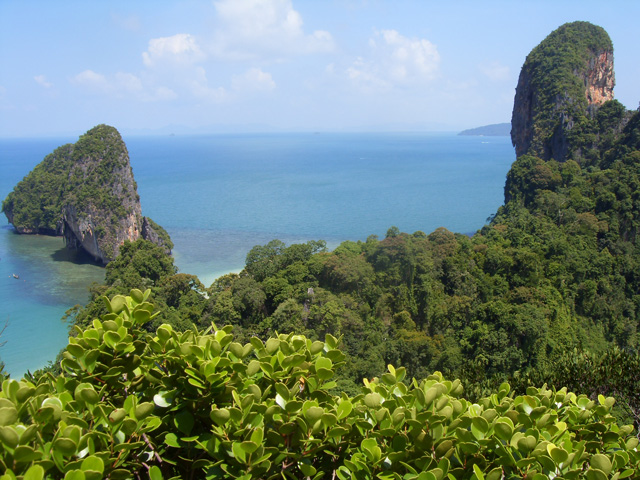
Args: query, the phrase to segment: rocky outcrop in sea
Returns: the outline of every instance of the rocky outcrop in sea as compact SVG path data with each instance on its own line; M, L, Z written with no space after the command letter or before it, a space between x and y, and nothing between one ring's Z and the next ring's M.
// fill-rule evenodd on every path
M170 253L172 245L168 235L164 229L142 215L140 201L126 146L118 131L111 126L98 125L79 138L78 142L60 147L50 154L25 177L4 200L2 209L19 234L41 234L63 236L69 248L82 249L104 265L116 257L120 246L126 241L133 241L143 238L158 244Z

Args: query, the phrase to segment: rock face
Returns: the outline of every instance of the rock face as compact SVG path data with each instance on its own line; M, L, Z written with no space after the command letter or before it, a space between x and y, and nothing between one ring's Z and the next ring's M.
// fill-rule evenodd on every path
M49 155L26 177L14 189L3 203L3 211L19 233L34 233L64 236L69 248L83 249L98 261L105 264L116 257L123 242L145 238L162 245L169 254L172 245L165 231L156 224L142 216L140 201L133 175L126 146L117 130L111 126L99 125L80 137L76 144L62 146Z
M546 160L553 159L561 161L580 156L583 148L587 146L590 123L600 105L614 98L613 91L615 83L613 64L613 47L609 36L602 28L586 22L576 22L563 25L553 32L529 54L522 68L517 85L513 109L511 137L516 150L516 155L531 154Z

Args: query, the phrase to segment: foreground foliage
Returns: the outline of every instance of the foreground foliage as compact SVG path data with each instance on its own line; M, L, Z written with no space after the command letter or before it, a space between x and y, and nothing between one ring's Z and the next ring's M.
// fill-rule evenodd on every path
M462 397L462 382L445 380L439 372L420 381L406 379L406 369L389 365L386 374L365 382L358 395L334 395L334 371L346 358L338 348L341 341L328 333L323 343L295 334L273 336L264 342L255 337L245 344L235 342L230 326L201 332L194 328L181 333L164 324L151 334L142 328L154 315L148 291L132 290L129 296L103 297L108 313L85 329L77 329L62 357L63 375L4 381L0 395L0 459L4 479L33 479L166 478L361 478L438 480L445 479L553 478L622 479L640 475L640 455L632 426L619 427L610 413L614 398L600 396L596 402L563 389L529 388L526 395L510 396L509 384L503 384L489 396L473 404Z

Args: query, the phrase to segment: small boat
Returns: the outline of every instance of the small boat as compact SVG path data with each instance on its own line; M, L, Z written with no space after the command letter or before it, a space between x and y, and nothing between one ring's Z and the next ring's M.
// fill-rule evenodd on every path
M13 275L12 273L13 278L18 279L19 279L19 275L18 275L14 273Z

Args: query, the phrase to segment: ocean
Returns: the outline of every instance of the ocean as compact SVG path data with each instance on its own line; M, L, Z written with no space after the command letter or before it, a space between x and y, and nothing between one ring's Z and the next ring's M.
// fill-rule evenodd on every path
M395 225L402 231L412 233L419 230L429 233L439 227L468 235L478 230L503 202L505 176L516 157L509 137L471 137L445 133L296 133L181 136L124 136L142 204L142 212L167 229L175 243L174 258L180 271L197 275L207 287L220 275L243 269L246 254L252 247L277 238L288 244L323 238L331 249L344 240L364 240L372 234L383 238L388 228ZM68 251L60 238L16 235L3 214L0 221L0 327L7 325L0 338L0 359L14 378L48 364L67 343L68 325L61 319L70 307L87 302L89 284L103 280L105 271L85 257ZM0 139L0 198L4 199L15 184L49 153L64 143L75 142L78 138L45 138L41 139Z

